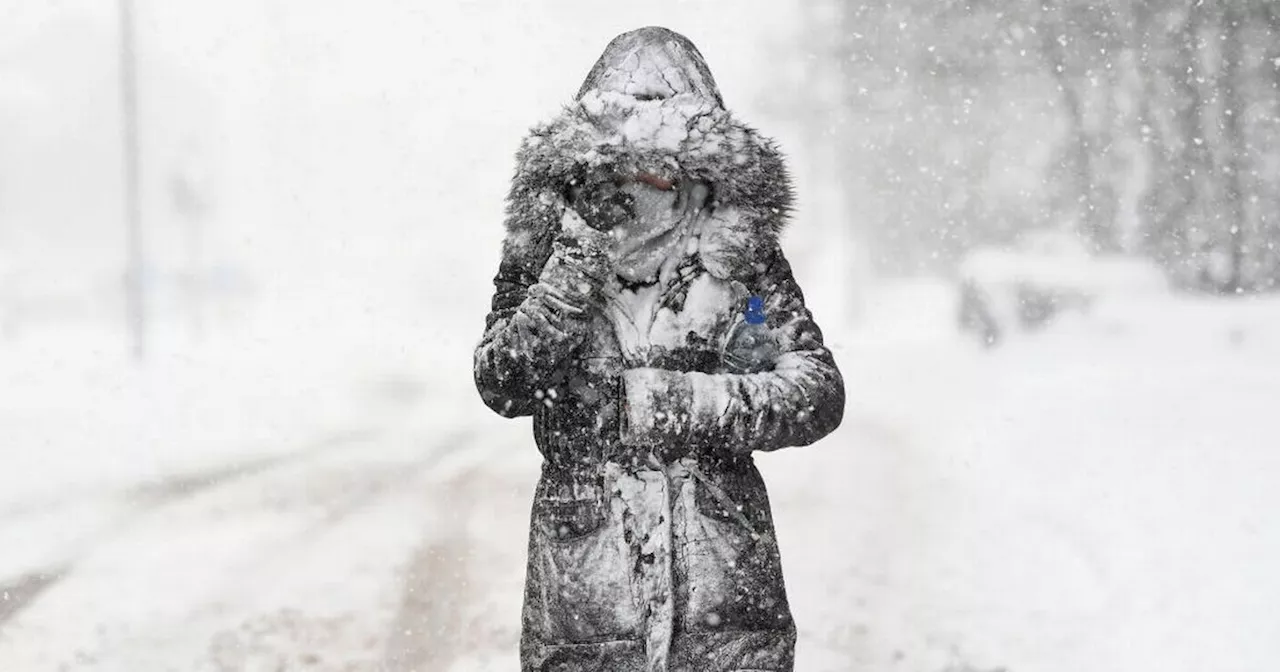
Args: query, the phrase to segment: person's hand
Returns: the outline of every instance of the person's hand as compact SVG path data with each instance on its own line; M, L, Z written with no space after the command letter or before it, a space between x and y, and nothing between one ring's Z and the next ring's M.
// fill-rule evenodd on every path
M611 262L616 254L617 240L614 233L591 226L576 209L570 209L562 219L560 232L553 242L553 253L583 258L600 258Z
M612 234L596 230L587 225L575 210L567 209L562 218L560 231L552 242L550 255L539 276L539 281L530 288L530 295L539 297L560 315L566 317L577 317L604 303L604 289L609 278L616 244Z

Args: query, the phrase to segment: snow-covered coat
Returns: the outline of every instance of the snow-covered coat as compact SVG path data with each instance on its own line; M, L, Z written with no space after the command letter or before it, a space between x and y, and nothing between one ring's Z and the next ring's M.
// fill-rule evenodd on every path
M793 670L795 637L766 490L752 452L811 444L839 426L845 402L842 379L777 241L793 198L783 160L775 146L724 110L707 66L689 40L662 28L645 28L615 38L573 102L554 120L534 128L521 146L508 202L506 237L485 332L475 354L475 382L486 405L505 417L532 416L536 445L545 458L532 509L520 660L523 671L710 672ZM610 270L608 255L566 238L566 231L583 229L581 216L570 205L567 189L592 171L645 171L681 183L708 183L711 194L687 239L650 287L623 288ZM764 297L768 324L782 351L771 371L727 374L721 350L750 295ZM637 68L656 65L657 78L618 78L618 67ZM565 296L588 302L581 313L564 308Z

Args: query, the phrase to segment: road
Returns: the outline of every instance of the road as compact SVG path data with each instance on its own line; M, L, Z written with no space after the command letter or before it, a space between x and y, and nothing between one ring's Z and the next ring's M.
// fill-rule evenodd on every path
M1280 460L1271 447L1268 409L1280 386L1259 362L1280 360L1267 338L1225 348L1192 317L1160 334L1191 334L1205 359L1190 365L1179 348L1147 348L1145 342L1097 341L1087 348L1053 337L988 354L950 342L900 342L835 348L849 384L850 402L842 428L816 445L757 457L773 500L789 593L799 628L799 671L892 670L955 672L1106 670L1268 670L1280 651L1280 582L1268 568L1280 565L1280 535L1268 522ZM505 421L480 409L446 424L387 421L334 433L255 462L233 463L108 493L82 493L0 510L0 565L29 569L0 575L0 670L192 670L202 672L267 670L480 672L515 669L529 502L538 466L526 421ZM1239 394L1228 404L1207 404L1203 393L1226 380ZM35 536L58 541L42 556L24 541Z

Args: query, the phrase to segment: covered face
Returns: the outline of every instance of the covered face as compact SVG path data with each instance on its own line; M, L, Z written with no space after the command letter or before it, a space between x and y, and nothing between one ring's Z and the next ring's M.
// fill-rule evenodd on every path
M686 37L662 27L648 27L622 34L611 41L586 78L576 98L598 127L610 135L612 142L674 156L682 153L696 136L698 123L724 113L722 101L709 67L695 46ZM669 173L670 164L640 162L634 165L612 167L625 173L623 189L631 194L637 216L614 231L619 240L617 273L631 282L654 280L665 262L674 261L687 246L687 241L694 233L708 191L705 184L696 189L682 175ZM658 186L665 182L677 185L675 189ZM640 179L650 172L655 179Z

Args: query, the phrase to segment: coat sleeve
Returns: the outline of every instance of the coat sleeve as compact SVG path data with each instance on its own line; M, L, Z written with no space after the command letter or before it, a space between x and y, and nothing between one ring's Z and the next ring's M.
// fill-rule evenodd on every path
M781 250L775 249L770 267L764 273L760 285L764 293L769 324L782 351L772 371L748 374L711 374L636 367L622 373L626 407L621 437L624 443L635 445L661 445L679 442L722 446L737 450L769 450L811 444L835 430L842 420L845 402L844 382L818 327L804 303L803 295Z
M571 356L586 332L587 305L609 261L598 253L560 235L566 211L576 218L558 195L528 187L519 174L508 197L506 236L484 333L474 353L474 380L483 402L505 418L531 415L540 401L541 391L554 386L565 359Z

